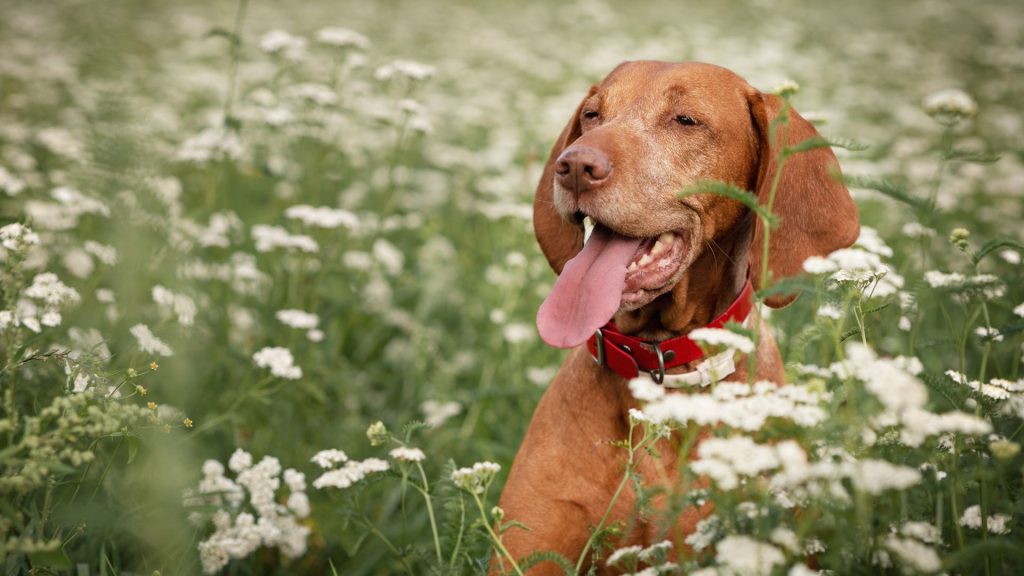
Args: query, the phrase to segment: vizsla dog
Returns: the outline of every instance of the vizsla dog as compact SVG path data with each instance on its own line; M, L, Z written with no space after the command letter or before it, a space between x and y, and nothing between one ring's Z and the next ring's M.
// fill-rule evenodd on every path
M769 137L770 123L784 108L781 98L760 92L731 71L709 64L638 61L621 64L584 97L553 148L536 192L534 215L536 238L559 279L538 313L537 325L544 342L572 351L539 404L511 470L500 504L509 520L521 522L528 528L506 530L503 542L515 559L548 549L576 561L607 508L624 472L625 451L612 445L629 435L629 409L638 407L627 386L628 378L645 371L657 382L690 374L699 382L708 361L685 335L695 328L731 322L763 322L751 308L751 286L760 287L763 229L759 220L740 202L716 194L679 195L689 185L702 180L721 180L754 193L766 204L773 179L778 179L773 210L782 222L770 232L769 270L773 281L800 273L804 259L853 244L859 231L856 207L838 177L838 162L827 146L790 156L777 175L778 149L818 135L813 126L791 109L786 127L777 129L774 143ZM628 530L615 545L648 544L665 536L641 519L632 517L637 499L630 485L619 498L606 523L621 522ZM678 449L669 439L660 446L660 458L642 458L638 472L643 479L676 478ZM779 351L765 328L757 350L757 379L784 381ZM689 533L706 509L684 512L672 536ZM745 356L728 360L729 380L747 380ZM553 562L535 565L529 574L561 574ZM793 297L770 297L766 304L779 308ZM584 244L586 216L595 224Z

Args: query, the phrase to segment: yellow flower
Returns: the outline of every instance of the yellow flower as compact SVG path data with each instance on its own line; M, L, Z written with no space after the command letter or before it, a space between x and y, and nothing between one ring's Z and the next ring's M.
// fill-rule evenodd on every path
M149 364L149 370L154 371L158 370L159 366L156 361L154 361Z
M136 393L137 393L142 396L145 396L148 392L148 390L144 387L140 385L135 386Z
M154 411L157 409L157 405L156 403L151 401L147 403L147 408Z
M187 418L184 418L183 423L186 428L192 428L193 426L193 421L189 418L185 417Z

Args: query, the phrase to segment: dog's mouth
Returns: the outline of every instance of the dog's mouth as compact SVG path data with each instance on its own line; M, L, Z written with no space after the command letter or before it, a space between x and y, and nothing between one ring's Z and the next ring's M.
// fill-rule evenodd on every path
M647 304L671 289L678 281L686 258L688 241L684 234L668 230L655 237L641 238L627 237L588 217L580 217L585 228L584 245L580 253L566 264L554 287L538 312L537 325L542 339L553 347L570 348L585 342L595 330L603 326L620 310L634 310Z

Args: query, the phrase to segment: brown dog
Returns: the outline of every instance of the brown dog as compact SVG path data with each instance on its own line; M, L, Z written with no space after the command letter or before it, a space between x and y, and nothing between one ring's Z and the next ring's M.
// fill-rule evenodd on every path
M628 410L638 406L626 385L630 362L655 376L695 371L698 360L652 370L651 362L668 362L676 351L660 352L661 345L721 318L742 321L747 314L729 315L749 298L748 277L759 288L764 229L746 206L720 195L701 194L679 198L680 190L699 180L720 180L756 193L765 204L773 179L779 177L773 211L782 221L770 234L769 267L773 281L800 273L804 259L851 245L859 232L856 207L838 178L838 164L830 148L818 148L789 157L778 176L775 164L783 134L789 147L818 133L793 110L774 142L769 141L770 123L783 106L781 99L760 92L729 70L707 64L642 61L621 64L586 95L554 146L537 190L533 213L537 240L559 279L537 317L542 339L557 347L574 348L540 402L511 470L500 503L508 520L520 521L529 528L506 530L503 541L514 558L551 549L575 562L608 506L624 472L624 451L609 444L628 437ZM635 494L627 487L608 519L631 529L616 545L651 544L656 529L633 517ZM765 329L757 351L757 378L783 382L780 353ZM643 478L675 478L677 452L666 442L660 459L643 458L638 471ZM618 332L647 342L619 347L603 342L610 319ZM702 512L694 509L679 520L681 533L690 533ZM562 573L553 563L537 565L530 574ZM584 247L584 216L597 224ZM728 379L746 381L748 374L740 367ZM777 308L791 298L776 296L766 303ZM628 365L624 373L612 361Z

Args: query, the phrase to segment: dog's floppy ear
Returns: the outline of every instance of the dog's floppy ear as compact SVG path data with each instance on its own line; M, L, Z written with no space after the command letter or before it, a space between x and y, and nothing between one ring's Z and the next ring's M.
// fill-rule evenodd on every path
M583 239L583 232L580 226L575 223L566 220L556 211L553 200L554 168L555 162L564 149L581 136L580 116L584 102L597 91L594 85L577 107L552 149L538 184L534 202L533 219L535 235L543 253L556 273L560 273L566 262L572 258L581 250Z
M772 283L801 273L804 260L811 256L823 256L837 249L850 246L859 235L859 221L856 207L847 189L841 181L838 162L830 147L824 146L791 155L784 162L781 175L777 175L779 154L784 146L792 147L807 139L820 136L814 127L790 107L787 124L776 123L774 142L770 142L770 124L784 108L784 101L779 97L752 90L748 98L754 125L759 134L759 169L755 191L761 204L767 204L773 180L779 177L772 211L781 221L771 232L769 240L768 265ZM764 228L759 218L756 223L751 258L751 274L755 288L760 288L764 237ZM795 295L782 294L766 298L766 304L776 308L784 306L795 300Z

